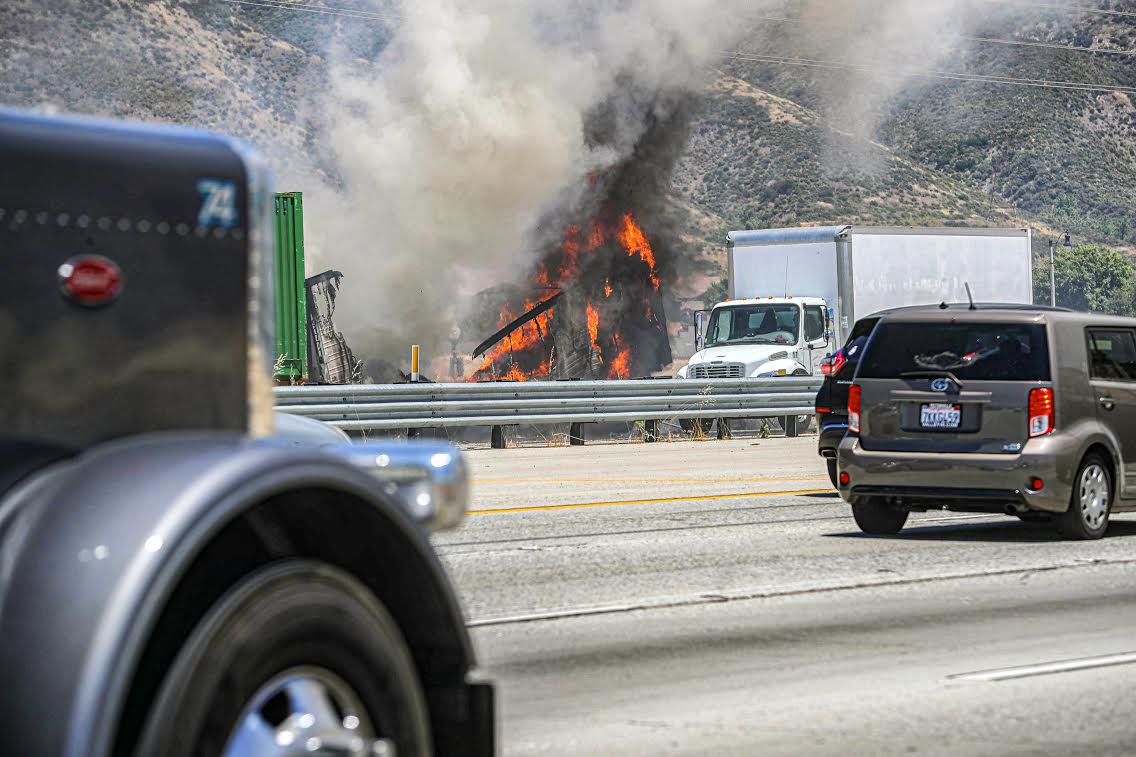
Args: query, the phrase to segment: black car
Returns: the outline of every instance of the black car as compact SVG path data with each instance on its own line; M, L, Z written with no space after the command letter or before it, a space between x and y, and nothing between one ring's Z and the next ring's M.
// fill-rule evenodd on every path
M827 467L833 486L837 487L837 450L848 426L847 406L849 390L860 358L868 339L883 313L876 313L856 321L844 346L834 354L826 358L822 364L823 383L817 395L815 403L818 427L818 453L826 459Z

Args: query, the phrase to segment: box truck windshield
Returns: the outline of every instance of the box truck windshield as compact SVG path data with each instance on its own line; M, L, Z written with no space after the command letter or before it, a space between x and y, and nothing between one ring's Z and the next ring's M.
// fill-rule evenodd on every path
M796 344L800 325L800 307L789 304L757 304L715 308L711 316L707 336L707 346L718 346L728 344Z

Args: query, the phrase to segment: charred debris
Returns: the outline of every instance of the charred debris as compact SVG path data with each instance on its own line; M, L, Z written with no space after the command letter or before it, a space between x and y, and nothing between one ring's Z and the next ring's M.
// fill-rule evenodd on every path
M677 239L664 211L665 191L687 135L694 100L686 95L641 102L613 101L590 118L589 141L596 146L619 146L635 118L646 126L623 162L591 177L580 201L549 218L543 226L559 237L545 245L527 279L509 292L500 307L497 331L474 348L474 359L485 357L470 381L646 378L671 363L672 358L664 304L665 289L673 282Z

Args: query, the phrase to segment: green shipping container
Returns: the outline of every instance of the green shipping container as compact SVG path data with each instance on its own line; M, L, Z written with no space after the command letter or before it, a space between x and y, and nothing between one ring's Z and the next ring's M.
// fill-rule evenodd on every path
M308 346L302 192L276 193L275 200L275 240L276 262L275 271L276 343L275 380L283 383L302 382L308 378Z

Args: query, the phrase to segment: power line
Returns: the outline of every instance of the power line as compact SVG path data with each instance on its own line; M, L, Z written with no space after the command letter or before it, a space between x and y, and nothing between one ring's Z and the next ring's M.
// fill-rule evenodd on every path
M1125 56L1136 56L1136 50L1115 50L1103 48L1096 48L1020 39L1008 39L963 35L954 35L957 39L981 43L1053 49L1094 54L1101 54ZM805 21L783 17L767 16L756 16L757 20L778 22L796 25L807 25Z
M1011 3L1019 5L1026 5L1032 8L1036 8L1059 11L1069 13L1086 13L1090 14L1123 17L1136 17L1136 12L1110 10L1080 5L1061 5L1049 3L1036 3L1029 0L1007 0ZM999 0L999 2L1005 2L1006 0Z
M1136 56L1136 50L1116 50L1101 48L1093 48L1053 43L1048 43L1029 40L1008 40L993 38L962 36L961 38L966 40L987 43L1020 46L1053 49L1079 52L1125 56Z
M729 51L728 55L734 59L763 63L855 71L892 76L904 76L981 83L1103 93L1118 92L1136 95L1136 88L1104 84L985 75L923 69L882 68L842 61L831 61L801 58L792 58L740 51Z
M364 11L346 8L326 6L318 6L302 2L287 2L283 0L223 0L228 3L248 6L313 13L325 15L366 20L399 21L400 17L369 11Z

